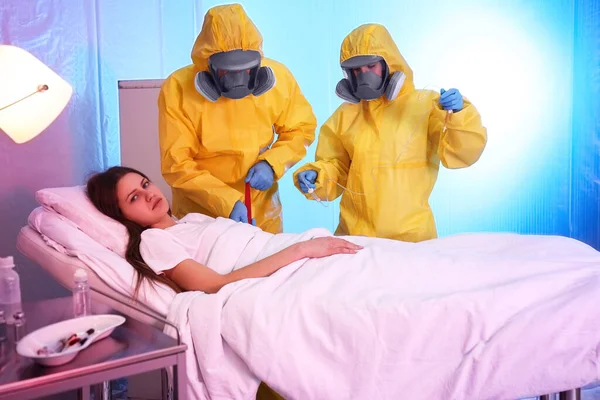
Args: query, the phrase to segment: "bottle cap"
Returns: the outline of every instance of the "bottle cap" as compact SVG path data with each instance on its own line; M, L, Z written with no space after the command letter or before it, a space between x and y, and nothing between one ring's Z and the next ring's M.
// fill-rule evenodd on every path
M84 269L80 268L76 270L74 274L74 278L76 282L85 281L87 280L87 273Z
M7 256L9 257L0 257L0 268L12 268L16 265L14 265L14 260L12 256Z

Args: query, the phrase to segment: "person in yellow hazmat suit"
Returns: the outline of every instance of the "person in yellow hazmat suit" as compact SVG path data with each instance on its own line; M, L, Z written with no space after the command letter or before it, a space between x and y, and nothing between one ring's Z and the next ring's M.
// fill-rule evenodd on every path
M487 141L487 132L475 107L455 89L441 90L441 94L431 91L415 90L412 70L402 56L387 29L380 24L366 24L354 29L342 42L340 56L341 66L346 77L336 86L336 94L345 101L322 126L319 135L315 161L302 166L294 173L294 183L309 199L332 200L342 195L340 206L340 219L336 235L360 235L416 242L437 237L435 221L429 205L429 198L437 178L440 162L445 168L454 169L467 167L479 160Z
M244 197L246 182L251 186L252 212L257 226L270 233L282 233L282 208L279 197L277 182L286 171L305 156L307 147L315 140L316 117L292 74L283 64L264 57L262 49L262 36L240 4L215 6L206 13L201 31L194 44L191 54L193 63L174 72L164 81L158 98L159 116L159 140L162 175L172 189L172 212L179 218L190 212L199 212L214 217L228 217L241 222L249 222Z

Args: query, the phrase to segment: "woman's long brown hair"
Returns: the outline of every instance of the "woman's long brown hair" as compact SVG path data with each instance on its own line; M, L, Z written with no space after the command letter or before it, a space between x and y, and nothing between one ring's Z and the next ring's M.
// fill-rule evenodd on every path
M119 166L114 166L103 172L94 175L87 181L87 195L95 207L105 215L119 222L125 226L129 234L129 239L125 256L126 260L133 266L137 273L137 280L134 292L134 296L136 296L144 280L147 279L152 283L157 282L165 284L178 293L182 291L174 282L163 275L156 274L144 261L140 252L141 234L147 228L139 225L125 218L118 204L117 189L117 185L121 178L130 173L135 173L149 180L147 176L141 172L132 168Z

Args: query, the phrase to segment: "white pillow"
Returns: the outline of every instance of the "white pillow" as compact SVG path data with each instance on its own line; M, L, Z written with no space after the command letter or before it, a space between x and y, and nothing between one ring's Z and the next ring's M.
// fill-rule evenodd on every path
M126 249L129 238L128 233L124 225L106 216L96 209L87 196L85 190L86 186L51 188L39 190L36 194L36 200L43 206L54 211L68 219L79 229L85 233L97 242L124 258Z

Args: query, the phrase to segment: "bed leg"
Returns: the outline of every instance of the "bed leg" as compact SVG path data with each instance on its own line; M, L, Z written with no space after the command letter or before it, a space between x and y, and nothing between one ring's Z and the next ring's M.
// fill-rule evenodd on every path
M581 389L579 388L571 390L567 391L561 392L559 394L559 400L581 400Z
M99 384L94 385L92 386L92 390L94 394L94 399L97 400L112 400L112 396L111 385L110 381L106 381Z
M162 400L173 400L173 382L171 378L170 380L170 372L167 368L163 368L162 370L161 368L161 378L162 396Z
M77 390L77 400L90 400L91 396L90 390L91 390L90 386L85 386Z

